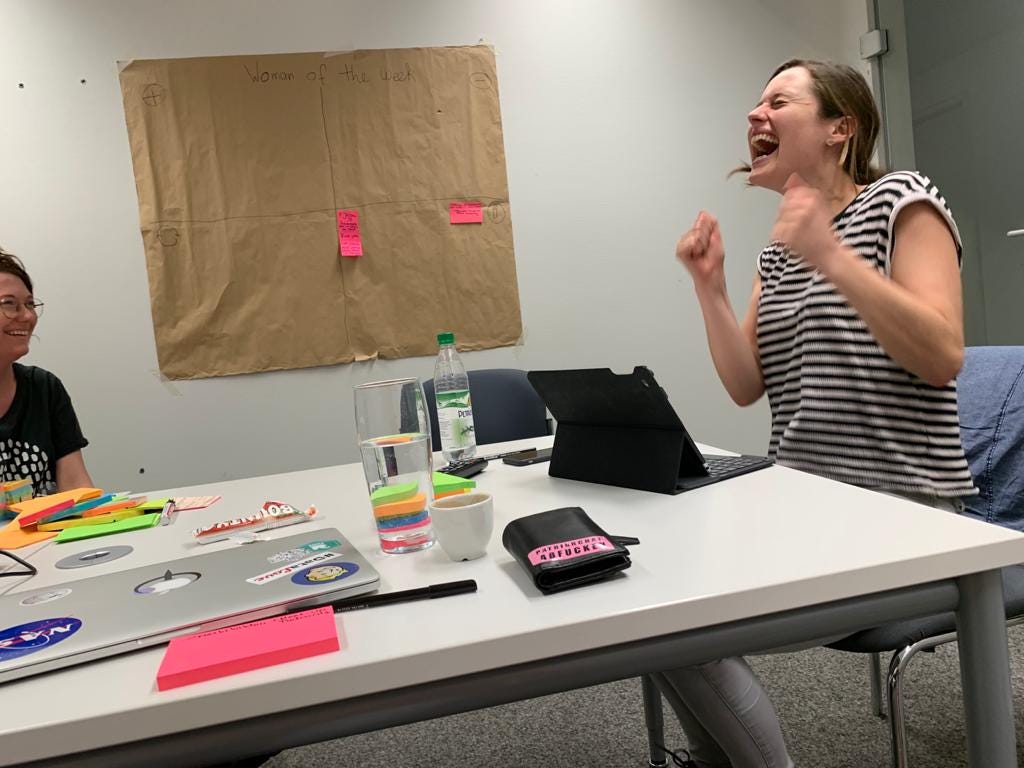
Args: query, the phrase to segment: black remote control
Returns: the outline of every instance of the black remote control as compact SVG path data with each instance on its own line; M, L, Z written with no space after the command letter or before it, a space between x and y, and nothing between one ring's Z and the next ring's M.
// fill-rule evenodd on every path
M468 478L480 473L487 467L488 463L487 459L481 458L474 458L461 461L453 462L439 469L438 471L448 474L464 478Z

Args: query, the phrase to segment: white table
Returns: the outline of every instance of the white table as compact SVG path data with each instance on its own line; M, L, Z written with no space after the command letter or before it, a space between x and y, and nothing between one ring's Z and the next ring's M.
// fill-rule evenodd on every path
M863 628L896 619L956 609L961 622L960 643L971 764L991 768L1017 765L999 567L1024 561L1024 535L777 466L674 497L550 478L545 464L516 468L495 461L476 481L495 496L496 530L485 559L452 564L439 548L396 557L379 553L360 466L355 464L180 489L182 495L222 494L224 499L207 510L181 513L175 526L117 536L136 549L131 555L80 574L51 567L75 545L47 545L27 552L40 571L31 588L190 554L190 528L253 510L268 499L320 507L324 526L339 527L382 573L382 592L465 578L477 579L478 593L341 614L338 619L344 638L342 651L160 693L154 684L162 646L1 686L0 766L39 760L48 765L98 766L200 764L362 732ZM514 517L557 507L580 505L611 534L637 536L632 568L606 582L543 597L500 544L501 529ZM267 534L274 537L295 534L294 528ZM508 446L485 446L483 454Z

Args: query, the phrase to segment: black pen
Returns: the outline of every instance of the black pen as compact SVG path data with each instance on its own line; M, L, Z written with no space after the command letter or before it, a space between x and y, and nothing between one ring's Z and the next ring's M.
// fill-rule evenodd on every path
M426 599L432 599L474 592L478 589L475 580L466 580L442 583L423 587L380 594L374 594L342 599L315 606L288 609L288 613L324 607L332 607L334 612L338 613L379 606Z

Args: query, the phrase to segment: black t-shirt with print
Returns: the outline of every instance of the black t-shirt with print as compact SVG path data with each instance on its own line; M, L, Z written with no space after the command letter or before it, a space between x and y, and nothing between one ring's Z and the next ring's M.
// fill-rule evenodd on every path
M0 479L7 481L30 477L36 496L56 490L56 461L86 446L88 442L83 435L69 396L61 381L53 374L41 368L13 363L16 380L16 393L10 408L0 421Z

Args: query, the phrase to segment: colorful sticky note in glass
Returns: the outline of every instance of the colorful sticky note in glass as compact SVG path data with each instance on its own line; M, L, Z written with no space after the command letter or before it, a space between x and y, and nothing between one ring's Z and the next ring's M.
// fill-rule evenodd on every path
M359 223L358 210L337 210L337 223L341 256L352 257L358 257L363 255Z
M333 610L327 606L319 608L172 639L161 663L157 675L157 688L161 691L307 657L339 650L341 646Z
M464 202L458 203L454 202L450 204L450 224L462 224L483 223L483 211L481 202Z
M371 493L371 504L375 507L384 504L405 500L415 495L419 489L419 485L417 481L382 487Z

